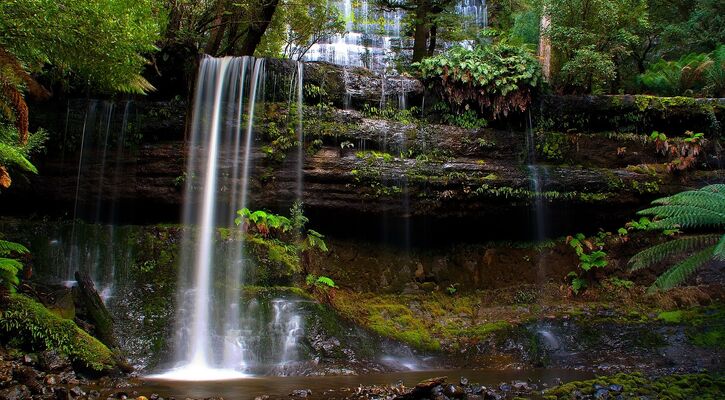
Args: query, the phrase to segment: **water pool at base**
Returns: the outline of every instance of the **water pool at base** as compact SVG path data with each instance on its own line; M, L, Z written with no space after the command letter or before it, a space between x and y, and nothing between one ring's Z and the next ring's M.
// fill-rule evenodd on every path
M269 395L271 399L288 397L293 390L308 389L313 393L307 398L316 399L342 399L350 395L351 391L361 385L388 385L400 382L410 388L419 382L433 377L446 376L449 383L458 383L461 377L465 377L471 382L486 386L497 386L501 383L516 380L528 381L540 385L545 383L550 386L554 385L559 378L562 382L591 379L595 376L591 372L556 369L509 370L467 369L469 370L435 370L347 376L327 376L289 377L261 376L242 379L198 382L163 380L148 378L141 379L141 386L135 389L142 394L156 393L165 398L197 398L222 397L226 400L251 400L258 396Z

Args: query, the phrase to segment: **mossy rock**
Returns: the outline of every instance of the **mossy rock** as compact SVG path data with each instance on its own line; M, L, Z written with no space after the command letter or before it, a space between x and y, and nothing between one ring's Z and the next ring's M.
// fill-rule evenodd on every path
M716 399L725 397L725 374L696 374L670 375L655 379L649 379L640 373L626 374L622 373L607 377L600 377L591 380L571 382L546 391L544 398L552 400L557 399L567 399L572 398L572 393L579 392L585 395L592 395L595 391L595 384L607 388L611 385L620 385L622 394L627 398L633 398L643 396L664 400L687 399Z
M99 341L81 329L71 320L62 318L34 300L19 294L14 294L9 297L7 308L0 313L0 336L34 350L54 350L68 357L75 363L95 371L106 371L114 369L117 365L115 354Z

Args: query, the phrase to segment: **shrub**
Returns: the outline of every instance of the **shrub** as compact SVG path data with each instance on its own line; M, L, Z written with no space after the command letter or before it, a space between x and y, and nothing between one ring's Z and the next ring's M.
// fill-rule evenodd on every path
M447 52L424 60L414 65L419 71L423 80L434 87L447 102L460 110L469 107L478 107L481 112L488 109L494 118L514 110L525 111L531 102L532 93L541 81L540 67L535 57L522 48L509 45L504 42L486 46L481 46L471 49L456 47Z

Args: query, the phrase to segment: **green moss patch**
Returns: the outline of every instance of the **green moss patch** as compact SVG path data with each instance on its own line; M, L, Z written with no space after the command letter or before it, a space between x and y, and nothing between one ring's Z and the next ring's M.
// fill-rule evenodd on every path
M640 373L626 374L622 373L607 377L600 377L592 380L571 382L551 389L545 392L545 398L551 400L572 398L572 393L578 391L585 395L592 395L595 391L595 385L600 385L606 388L612 385L622 385L621 392L625 398L632 398L642 396L664 400L687 399L716 399L725 397L725 374L700 374L670 375L655 379L649 379Z
M23 295L14 294L10 296L7 309L0 313L0 331L8 340L36 350L55 350L62 354L67 356L73 361L81 364L88 368L98 371L111 369L115 366L114 355L105 345L81 329L71 320L61 318L39 303Z

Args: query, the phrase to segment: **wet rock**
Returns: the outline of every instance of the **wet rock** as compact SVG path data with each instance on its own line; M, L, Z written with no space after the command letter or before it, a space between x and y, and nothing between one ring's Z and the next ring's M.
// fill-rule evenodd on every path
M505 395L495 392L497 391L491 390L487 390L485 393L485 399L488 400L500 400L505 398Z
M101 395L99 391L95 390L90 390L88 393L88 397L92 400L100 398Z
M47 375L46 376L44 380L45 384L49 386L53 386L57 384L59 380L57 376L55 375L49 375L51 374Z
M40 353L39 358L39 363L41 368L46 371L64 371L70 369L71 365L70 362L66 356L58 354L56 351L51 350Z
M69 390L69 392L72 397L76 397L85 396L86 393L78 386L75 386Z
M309 389L300 389L298 390L293 390L290 394L291 397L300 398L306 398L312 394L312 391Z
M32 368L25 366L21 366L13 370L13 378L19 383L27 386L30 391L34 394L43 394L43 386L39 380L38 372Z
M506 383L503 383L499 385L499 390L506 392L508 392L512 390L512 386L511 385Z
M149 400L159 400L160 398L159 394L153 393L149 396Z
M618 384L612 384L608 386L608 390L612 391L610 392L618 393L622 392L623 388L623 386Z
M263 396L258 396L253 400L268 400L271 398L267 395L261 395Z
M411 395L415 398L424 398L431 397L435 389L442 391L441 385L445 383L447 377L436 377L419 382L412 390Z
M19 385L6 389L0 391L0 400L23 400L31 398L31 393L29 389L24 385Z
M29 365L35 365L38 361L38 356L35 354L24 354L22 358L22 362Z
M608 399L609 397L609 392L607 389L603 389L603 388L595 391L594 395L593 393L593 398L596 399Z
M468 386L469 382L469 380L465 377L461 377L459 382L461 386Z
M513 382L512 382L511 386L518 391L531 391L532 389L530 385L526 382L522 381L515 381Z

